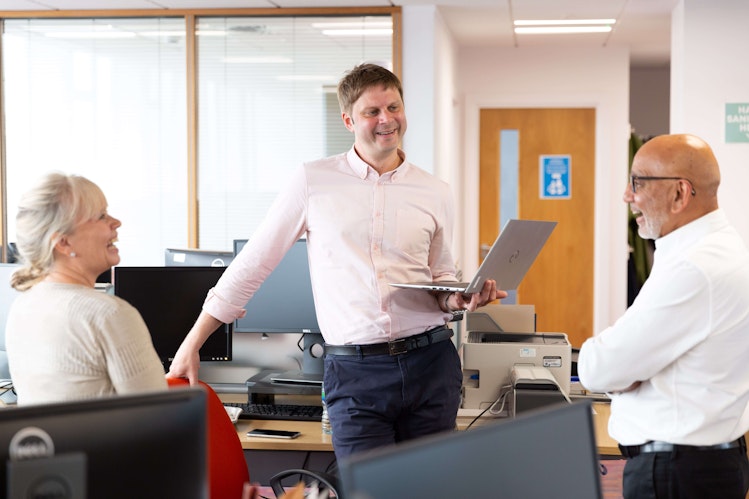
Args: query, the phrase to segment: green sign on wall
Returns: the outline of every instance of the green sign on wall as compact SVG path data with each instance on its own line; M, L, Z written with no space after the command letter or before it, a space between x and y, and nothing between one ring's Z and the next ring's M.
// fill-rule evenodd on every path
M734 143L749 142L749 103L726 103L725 114L725 131L726 143Z

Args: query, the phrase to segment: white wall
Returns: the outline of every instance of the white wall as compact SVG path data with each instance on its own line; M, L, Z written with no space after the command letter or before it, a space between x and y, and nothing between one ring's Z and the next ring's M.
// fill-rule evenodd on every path
M429 5L424 6L404 7L402 17L403 39L403 72L401 78L404 89L404 98L408 124L408 128L402 145L410 162L430 172L435 173L435 152L434 147L437 130L435 124L436 120L435 97L436 88L435 49L434 42L438 25L436 7ZM423 83L429 81L428 85Z
M439 11L434 5L403 7L403 81L409 127L403 143L404 148L410 161L450 183L458 206L462 204L462 175L459 167L461 156L461 136L460 117L456 92L457 71L456 66L457 49L450 33ZM456 252L460 250L465 236L461 229L462 224L458 224L454 236Z
M746 48L738 34L744 33L749 15L749 3L744 0L681 0L674 12L672 22L671 107L671 133L692 133L701 137L711 145L720 164L722 179L719 195L719 203L745 240L749 244L749 219L746 215L746 187L749 183L749 143L725 143L725 103L749 103L749 71L746 64Z

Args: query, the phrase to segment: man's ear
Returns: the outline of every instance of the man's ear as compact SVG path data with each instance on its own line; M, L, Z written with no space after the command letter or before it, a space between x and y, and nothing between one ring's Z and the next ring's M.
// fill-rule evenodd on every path
M344 124L345 126L349 131L353 133L354 131L354 121L352 117L345 112L342 112L341 116Z
M692 199L692 187L687 181L679 181L676 191L675 191L672 203L672 213L678 213L686 210Z

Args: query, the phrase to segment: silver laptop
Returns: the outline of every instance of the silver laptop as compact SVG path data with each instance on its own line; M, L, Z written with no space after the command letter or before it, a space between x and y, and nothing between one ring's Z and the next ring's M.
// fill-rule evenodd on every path
M546 242L557 223L553 221L519 220L513 219L508 221L490 249L476 273L470 282L435 282L390 283L390 286L438 291L446 291L459 292L467 294L479 292L487 279L494 279L497 283L497 288L501 290L513 290L517 288Z

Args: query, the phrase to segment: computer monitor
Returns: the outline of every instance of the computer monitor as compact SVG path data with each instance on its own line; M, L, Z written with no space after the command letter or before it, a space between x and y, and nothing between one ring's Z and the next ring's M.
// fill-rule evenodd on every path
M307 254L306 240L300 238L289 250L274 270L264 281L245 307L246 313L245 317L236 320L234 330L238 333L320 333L316 315ZM235 240L234 245L237 253L242 249L247 240Z
M18 260L19 256L16 242L9 242L7 246L7 263L19 263Z
M221 267L119 267L114 268L114 294L126 300L140 312L150 332L155 349L167 372L175 353L198 316L208 292L216 283L225 269ZM230 361L232 357L232 324L222 324L205 342L200 350L200 361Z
M306 240L300 239L294 243L273 271L264 281L250 300L245 306L246 313L245 317L235 320L234 331L238 333L248 333L281 334L295 333L303 335L303 372L320 375L323 371L322 348L323 340L317 320L314 300L311 283ZM236 239L233 243L235 256L241 251L248 240Z
M381 499L399 497L414 499L433 499L438 497L499 498L526 498L567 497L579 499L602 499L599 465L590 401L582 401L526 413L515 419L495 422L469 430L436 435L355 455L348 459L339 461L340 474L345 498L353 499Z
M170 497L203 499L208 497L206 434L206 393L200 388L183 388L137 395L117 396L84 401L12 407L0 410L0 459L5 465L0 473L0 489L6 497L105 497L109 499L131 499L137 497Z
M165 248L165 266L196 266L225 267L229 265L233 259L234 253L230 251L191 249Z

